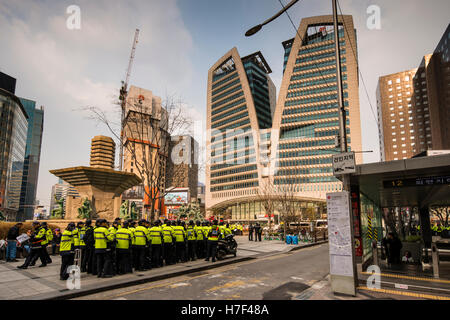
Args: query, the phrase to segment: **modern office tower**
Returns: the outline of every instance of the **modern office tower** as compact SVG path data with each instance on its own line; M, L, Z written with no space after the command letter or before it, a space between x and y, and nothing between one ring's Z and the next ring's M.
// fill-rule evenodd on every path
M190 136L172 136L170 142L169 157L167 165L166 191L169 191L175 188L188 188L190 197L187 201L197 200L198 176L198 142Z
M224 210L233 207L233 217L252 217L261 212L261 205L250 200L258 194L258 187L262 178L263 165L260 160L259 143L261 130L269 130L272 126L272 118L275 102L275 88L269 76L271 69L261 53L257 52L241 58L236 48L232 48L209 69L207 89L207 153L206 176L206 209L211 213L217 209ZM240 199L246 198L251 202L238 203ZM240 210L244 204L246 209Z
M166 183L166 173L167 161L169 150L169 140L168 125L169 113L161 106L161 98L153 95L151 91L133 86L131 86L128 93L124 121L124 128L123 143L124 147L123 168L124 171L134 173L142 179L146 191L144 195L144 206L151 206L151 199L160 199L165 189ZM155 205L158 211L161 205L158 200ZM152 194L152 198L147 196Z
M335 146L336 137L339 133L338 102L333 17L330 15L313 17L302 19L296 37L282 43L285 50L284 72L273 123L272 135L279 135L278 147L272 146L277 151L276 171L272 182L279 191L288 190L298 197L306 199L325 199L326 193L342 190L342 183L333 176L331 160L331 156L341 150ZM360 116L357 40L352 15L339 16L339 36L344 103L347 114L346 128L349 151L362 151ZM362 153L356 153L356 164L362 163Z
M8 220L15 221L20 204L20 198L24 164L25 153L27 137L28 117L27 113L19 99L10 91L0 88L0 190L0 212L2 216ZM15 79L2 74L2 78L8 81L1 80L2 86L10 90L15 91Z
M12 94L15 94L16 80L16 79L4 73L0 72L0 89L3 89L7 91Z
M18 221L29 220L33 218L36 196L38 180L39 168L41 149L43 128L44 114L43 106L37 110L35 101L22 98L19 98L28 115L28 127L26 147L20 200L20 206L17 218Z
M377 91L377 102L381 161L389 161L410 158L415 155L420 148L419 141L417 134L419 132L417 123L415 123L413 114L418 112L414 109L411 101L414 94L421 95L418 88L414 93L413 79L418 69L413 69L380 77L378 82Z

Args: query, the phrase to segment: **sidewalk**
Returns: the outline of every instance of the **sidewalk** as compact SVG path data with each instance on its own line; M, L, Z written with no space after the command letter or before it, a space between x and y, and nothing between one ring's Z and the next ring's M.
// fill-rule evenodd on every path
M23 258L15 263L0 261L0 300L7 300L23 299L32 300L59 299L66 299L107 290L154 281L190 273L199 272L209 269L257 258L300 249L309 245L300 244L295 246L285 244L280 241L273 241L249 242L246 236L237 236L238 248L237 258L230 256L224 260L213 263L199 259L193 262L189 262L158 268L143 272L135 272L131 274L117 276L105 279L83 273L81 275L81 289L69 290L65 281L58 280L61 262L60 256L51 256L53 263L44 268L37 267L40 263L39 259L34 267L30 267L24 271L16 268L24 262Z

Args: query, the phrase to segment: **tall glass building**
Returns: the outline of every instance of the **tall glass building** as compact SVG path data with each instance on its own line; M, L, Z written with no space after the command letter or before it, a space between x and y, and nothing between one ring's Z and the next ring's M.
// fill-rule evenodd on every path
M20 98L20 100L28 115L28 129L24 165L23 177L22 181L20 201L20 206L17 218L18 221L33 219L37 188L39 169L42 139L44 115L44 111L42 107L40 109L36 109L36 102L28 99Z
M259 147L259 143L262 133L272 127L272 120L275 107L276 91L274 85L269 76L271 70L260 51L241 58L237 49L233 48L215 63L208 72L207 112L207 156L206 179L206 202L210 210L221 207L238 199L248 199L258 194L258 188L261 182L263 169Z
M319 16L302 19L296 37L282 43L285 51L283 78L274 117L272 134L277 134L279 138L276 148L277 157L273 182L277 190L282 191L289 188L298 197L325 199L326 192L342 191L342 183L333 176L331 156L340 151L335 145L335 140L339 132L339 117L334 35L333 16ZM349 151L361 151L361 135L359 101L357 47L356 33L351 16L339 16L339 38L343 79L344 103L347 115L346 127ZM361 153L356 153L356 163L362 163Z
M20 198L23 174L28 124L28 116L20 100L12 93L0 88L0 184L0 212L7 220L16 220L16 216L20 205Z

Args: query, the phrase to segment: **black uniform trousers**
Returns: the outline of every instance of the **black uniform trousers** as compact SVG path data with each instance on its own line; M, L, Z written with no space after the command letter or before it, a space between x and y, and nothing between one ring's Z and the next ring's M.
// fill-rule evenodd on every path
M174 263L173 260L173 243L171 242L169 243L164 243L164 247L163 251L164 255L164 259L165 265L170 265Z
M43 255L42 247L32 247L30 253L27 257L24 264L23 265L24 267L28 267L31 263L32 266L34 260L34 264L38 258L40 258L42 265L46 265L48 263Z
M196 243L197 248L196 253L197 251L197 258L204 258L206 256L205 253L205 241L203 240L197 240L197 245Z
M152 244L151 246L152 260L151 258L152 266L153 267L162 267L163 263L161 258L162 244Z
M31 266L34 266L38 258L39 258L41 254L42 256L41 262L43 258L44 262L45 260L45 264L50 263L52 263L52 261L47 251L47 245L43 245L42 247L41 245L40 251L41 251L40 255L34 255L30 263Z
M118 261L118 274L121 274L132 273L132 271L130 249L116 249L116 253Z
M113 274L111 256L110 252L105 249L96 249L95 252L97 263L97 275L98 277L107 276L112 276Z
M86 245L84 248L84 254L82 252L81 271L82 272L92 273L93 256L94 252L95 249L93 247ZM84 255L84 259L83 258Z
M188 253L187 258L188 262L190 260L195 261L196 259L196 247L197 241L195 240L189 240L187 241Z
M181 262L185 262L186 260L186 256L185 258L186 252L186 245L184 241L180 242L176 242L176 263Z
M67 280L69 277L68 271L68 267L74 264L74 253L69 251L67 252L65 252L61 253L61 259L60 276L60 280Z
M136 265L135 269L139 271L144 271L146 268L146 257L147 249L145 245L137 245L133 248L133 252L136 256Z
M249 229L249 241L253 241L253 230L251 229Z
M258 241L261 241L262 233L260 230L257 235L258 237ZM255 237L255 242L256 240L256 235Z
M218 241L212 240L208 240L207 249L207 255L206 259L209 260L210 257L212 257L212 261L215 262L216 258L217 249L218 245Z

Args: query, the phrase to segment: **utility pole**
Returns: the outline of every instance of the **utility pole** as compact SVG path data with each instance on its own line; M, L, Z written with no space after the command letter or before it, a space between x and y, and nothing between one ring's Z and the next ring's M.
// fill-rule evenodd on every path
M122 171L123 155L123 124L125 115L126 103L128 91L128 83L131 72L132 63L134 59L136 46L138 42L139 29L136 29L132 48L128 66L126 75L125 80L122 84L121 90L120 91L120 95L119 99L121 100L121 126L120 141L119 164L119 171Z

